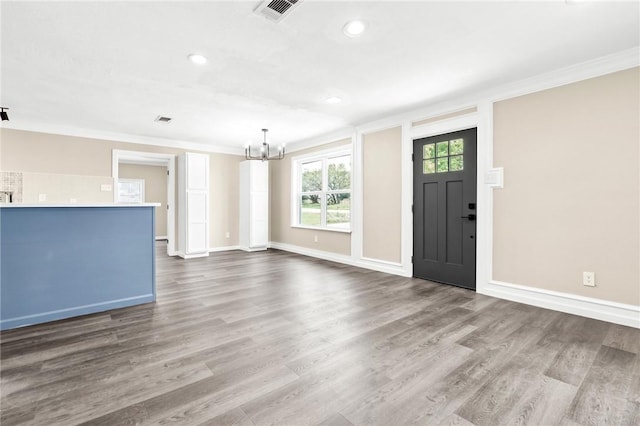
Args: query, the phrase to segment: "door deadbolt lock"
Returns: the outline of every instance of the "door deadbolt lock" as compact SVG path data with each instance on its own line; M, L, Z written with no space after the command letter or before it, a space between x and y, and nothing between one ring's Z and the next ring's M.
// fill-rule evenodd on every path
M463 219L467 219L471 221L475 221L476 219L476 215L474 214L470 214L466 216L462 216L461 218Z

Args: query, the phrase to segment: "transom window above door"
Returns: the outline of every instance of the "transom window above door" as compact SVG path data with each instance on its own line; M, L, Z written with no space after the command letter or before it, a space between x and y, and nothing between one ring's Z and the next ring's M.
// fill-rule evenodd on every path
M428 174L437 173L462 171L464 168L464 140L463 138L431 143L423 145L423 174Z

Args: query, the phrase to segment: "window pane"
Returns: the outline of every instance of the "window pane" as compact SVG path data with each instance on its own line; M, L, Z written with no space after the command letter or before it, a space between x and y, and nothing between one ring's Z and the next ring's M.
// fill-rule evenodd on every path
M423 146L423 158L426 159L434 158L435 156L435 144L431 143L433 144L428 144Z
M457 139L450 141L450 155L456 155L463 154L464 145L463 140L464 139Z
M433 159L429 160L424 160L423 163L423 174L428 174L435 173L435 161L436 160Z
M328 227L345 229L350 229L350 193L338 193L336 194L327 194L327 210L326 214L327 224Z
M328 190L339 190L350 189L351 165L351 156L349 155L333 158L332 158L327 161L328 167Z
M458 171L463 170L463 158L462 154L457 156L451 156L450 159L450 171Z
M448 141L443 141L445 142L438 142L437 145L437 156L439 157L443 157L448 155Z
M448 157L444 157L446 158L438 158L437 161L437 171L438 173L443 172L447 172L448 170Z
M321 200L319 195L301 195L300 212L300 224L310 226L321 226Z
M350 210L352 161L350 154L333 153L325 156L321 159L312 159L302 160L295 165L299 171L300 183L298 189L299 193L291 200L298 206L298 225L322 228L350 230Z
M303 163L301 167L302 171L301 176L301 188L302 192L322 191L322 161L313 161L315 162Z

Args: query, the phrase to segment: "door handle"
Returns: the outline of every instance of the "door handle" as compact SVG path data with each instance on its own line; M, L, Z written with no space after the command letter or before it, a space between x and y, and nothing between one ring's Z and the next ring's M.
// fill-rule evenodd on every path
M467 219L471 221L475 221L476 219L476 215L474 214L470 214L466 216L461 216L462 219Z

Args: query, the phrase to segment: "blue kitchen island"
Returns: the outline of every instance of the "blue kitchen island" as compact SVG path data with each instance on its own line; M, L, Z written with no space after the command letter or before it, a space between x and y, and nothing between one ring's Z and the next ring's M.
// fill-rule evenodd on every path
M57 205L0 204L0 330L4 330L155 301L155 208L159 204Z

